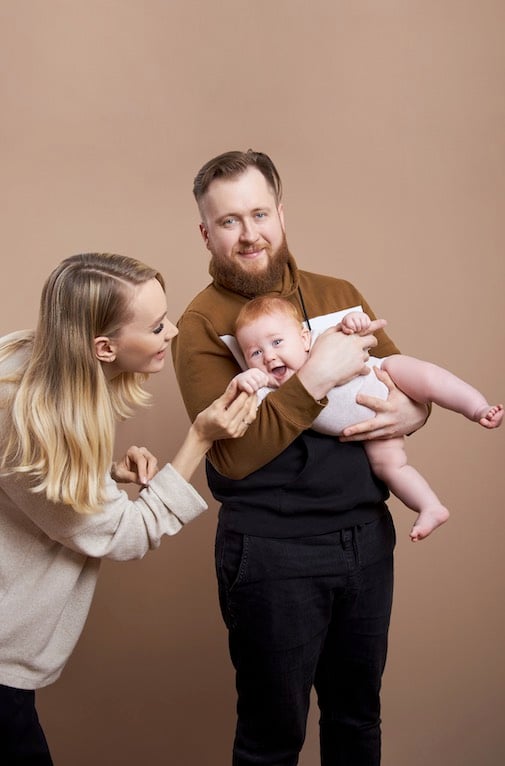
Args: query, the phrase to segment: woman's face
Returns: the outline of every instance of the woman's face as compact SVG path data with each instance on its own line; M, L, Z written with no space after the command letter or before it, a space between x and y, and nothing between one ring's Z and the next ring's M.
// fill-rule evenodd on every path
M123 372L156 373L164 367L165 355L171 339L177 335L177 329L167 318L166 296L158 280L154 278L133 288L132 315L130 319L113 338L109 339L109 344L112 355L104 369L109 379Z

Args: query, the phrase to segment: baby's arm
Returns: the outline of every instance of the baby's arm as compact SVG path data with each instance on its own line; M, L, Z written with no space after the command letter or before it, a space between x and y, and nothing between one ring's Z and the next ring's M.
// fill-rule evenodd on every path
M260 388L268 386L268 376L263 371L256 368L249 368L249 369L235 376L239 390L249 394L256 393Z

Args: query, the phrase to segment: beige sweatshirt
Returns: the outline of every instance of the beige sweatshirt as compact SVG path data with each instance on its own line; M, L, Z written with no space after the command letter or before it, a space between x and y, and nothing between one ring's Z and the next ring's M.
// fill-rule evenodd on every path
M133 502L109 476L106 485L106 502L98 513L90 515L79 514L68 506L49 502L44 497L30 492L24 478L0 476L0 684L31 690L49 684L58 678L82 631L91 604L102 556L117 560L141 559L147 551L158 547L163 535L173 535L208 507L203 498L167 463ZM12 370L12 357L8 357L9 369L3 364L0 369L0 378ZM0 436L8 413L0 407Z

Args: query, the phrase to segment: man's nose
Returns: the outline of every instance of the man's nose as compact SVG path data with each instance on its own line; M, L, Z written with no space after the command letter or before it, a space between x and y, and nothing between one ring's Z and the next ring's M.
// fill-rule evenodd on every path
M256 241L258 237L257 231L254 222L246 218L242 223L241 233L240 236L241 240L245 242L252 243Z

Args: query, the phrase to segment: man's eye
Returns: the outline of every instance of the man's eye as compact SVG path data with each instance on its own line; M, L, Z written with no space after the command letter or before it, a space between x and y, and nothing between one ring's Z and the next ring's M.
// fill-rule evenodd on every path
M153 330L154 334L160 334L164 328L164 324L163 323L159 323L161 324L155 329Z
M256 217L261 219L266 217L267 216L266 212L262 211L260 211L256 213Z
M237 220L233 217L229 217L229 218L224 219L223 224L224 226L228 226L233 225L236 221Z

